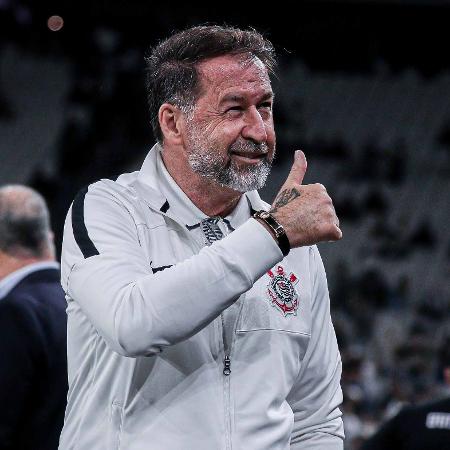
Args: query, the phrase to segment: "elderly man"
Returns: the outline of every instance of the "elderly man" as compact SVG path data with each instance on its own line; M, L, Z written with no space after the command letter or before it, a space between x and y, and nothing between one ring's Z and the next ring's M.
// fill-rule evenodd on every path
M64 293L60 285L59 265L54 261L54 248L49 223L49 214L43 198L36 192L24 186L12 185L0 188L0 401L2 406L0 414L0 449L5 450L48 450L57 449L64 416L67 391L66 343L66 318Z
M199 26L177 33L155 47L147 60L147 86L152 124L158 143L151 149L139 172L121 175L116 181L102 180L79 192L68 214L63 243L62 281L68 303L69 397L60 449L194 450L231 449L342 449L343 430L339 405L342 399L340 385L341 363L331 319L325 273L315 243L342 238L331 200L322 185L301 185L307 165L303 153L297 151L292 170L271 208L254 191L264 185L275 153L275 136L272 112L273 94L269 76L275 65L273 46L257 32L217 26Z

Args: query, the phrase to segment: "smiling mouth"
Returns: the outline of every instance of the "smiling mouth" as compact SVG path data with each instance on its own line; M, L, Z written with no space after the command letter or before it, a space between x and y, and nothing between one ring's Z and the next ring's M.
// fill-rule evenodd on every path
M247 163L252 163L254 164L258 163L267 157L267 153L262 153L240 152L231 152L232 156L233 156L240 161Z

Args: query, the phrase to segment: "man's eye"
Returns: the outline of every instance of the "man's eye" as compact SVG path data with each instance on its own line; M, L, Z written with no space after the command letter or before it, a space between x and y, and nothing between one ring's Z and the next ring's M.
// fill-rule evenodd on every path
M227 112L229 111L233 112L234 111L241 111L244 109L240 106L233 106L229 108L228 107Z
M272 103L268 102L266 102L259 105L260 108L270 109L271 111L272 107Z

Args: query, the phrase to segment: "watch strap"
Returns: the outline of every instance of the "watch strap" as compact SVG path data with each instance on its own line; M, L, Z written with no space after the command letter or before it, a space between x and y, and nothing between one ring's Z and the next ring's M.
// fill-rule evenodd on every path
M290 246L289 240L283 227L273 216L270 212L262 210L253 213L253 218L261 220L271 229L276 240L284 256L286 256L289 252L291 247Z

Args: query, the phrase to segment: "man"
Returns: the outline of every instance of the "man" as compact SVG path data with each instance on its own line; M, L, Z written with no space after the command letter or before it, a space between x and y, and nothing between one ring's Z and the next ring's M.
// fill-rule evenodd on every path
M18 185L0 187L0 402L2 406L0 414L0 450L53 450L58 448L59 437L63 423L67 391L66 342L66 304L60 284L59 265L55 262L52 235L49 226L49 215L44 199L32 189Z
M394 417L386 422L362 447L365 450L442 450L449 448L450 444L450 396L428 403L422 405L407 407L403 409ZM443 341L441 352L441 365L443 369L443 375L445 383L450 387L450 337Z
M273 46L256 32L216 26L200 26L177 33L155 47L147 60L147 85L151 118L158 144L152 148L139 172L123 175L115 181L103 180L84 189L75 199L66 222L63 247L62 280L68 302L68 347L70 391L60 449L261 449L342 449L343 431L341 417L340 358L330 317L328 293L323 265L314 243L342 237L331 201L322 185L300 185L307 166L302 152L297 152L294 167L267 217L263 212L253 219L253 212L270 209L254 191L265 183L275 151L275 135L272 114L273 95L269 75L274 66Z

